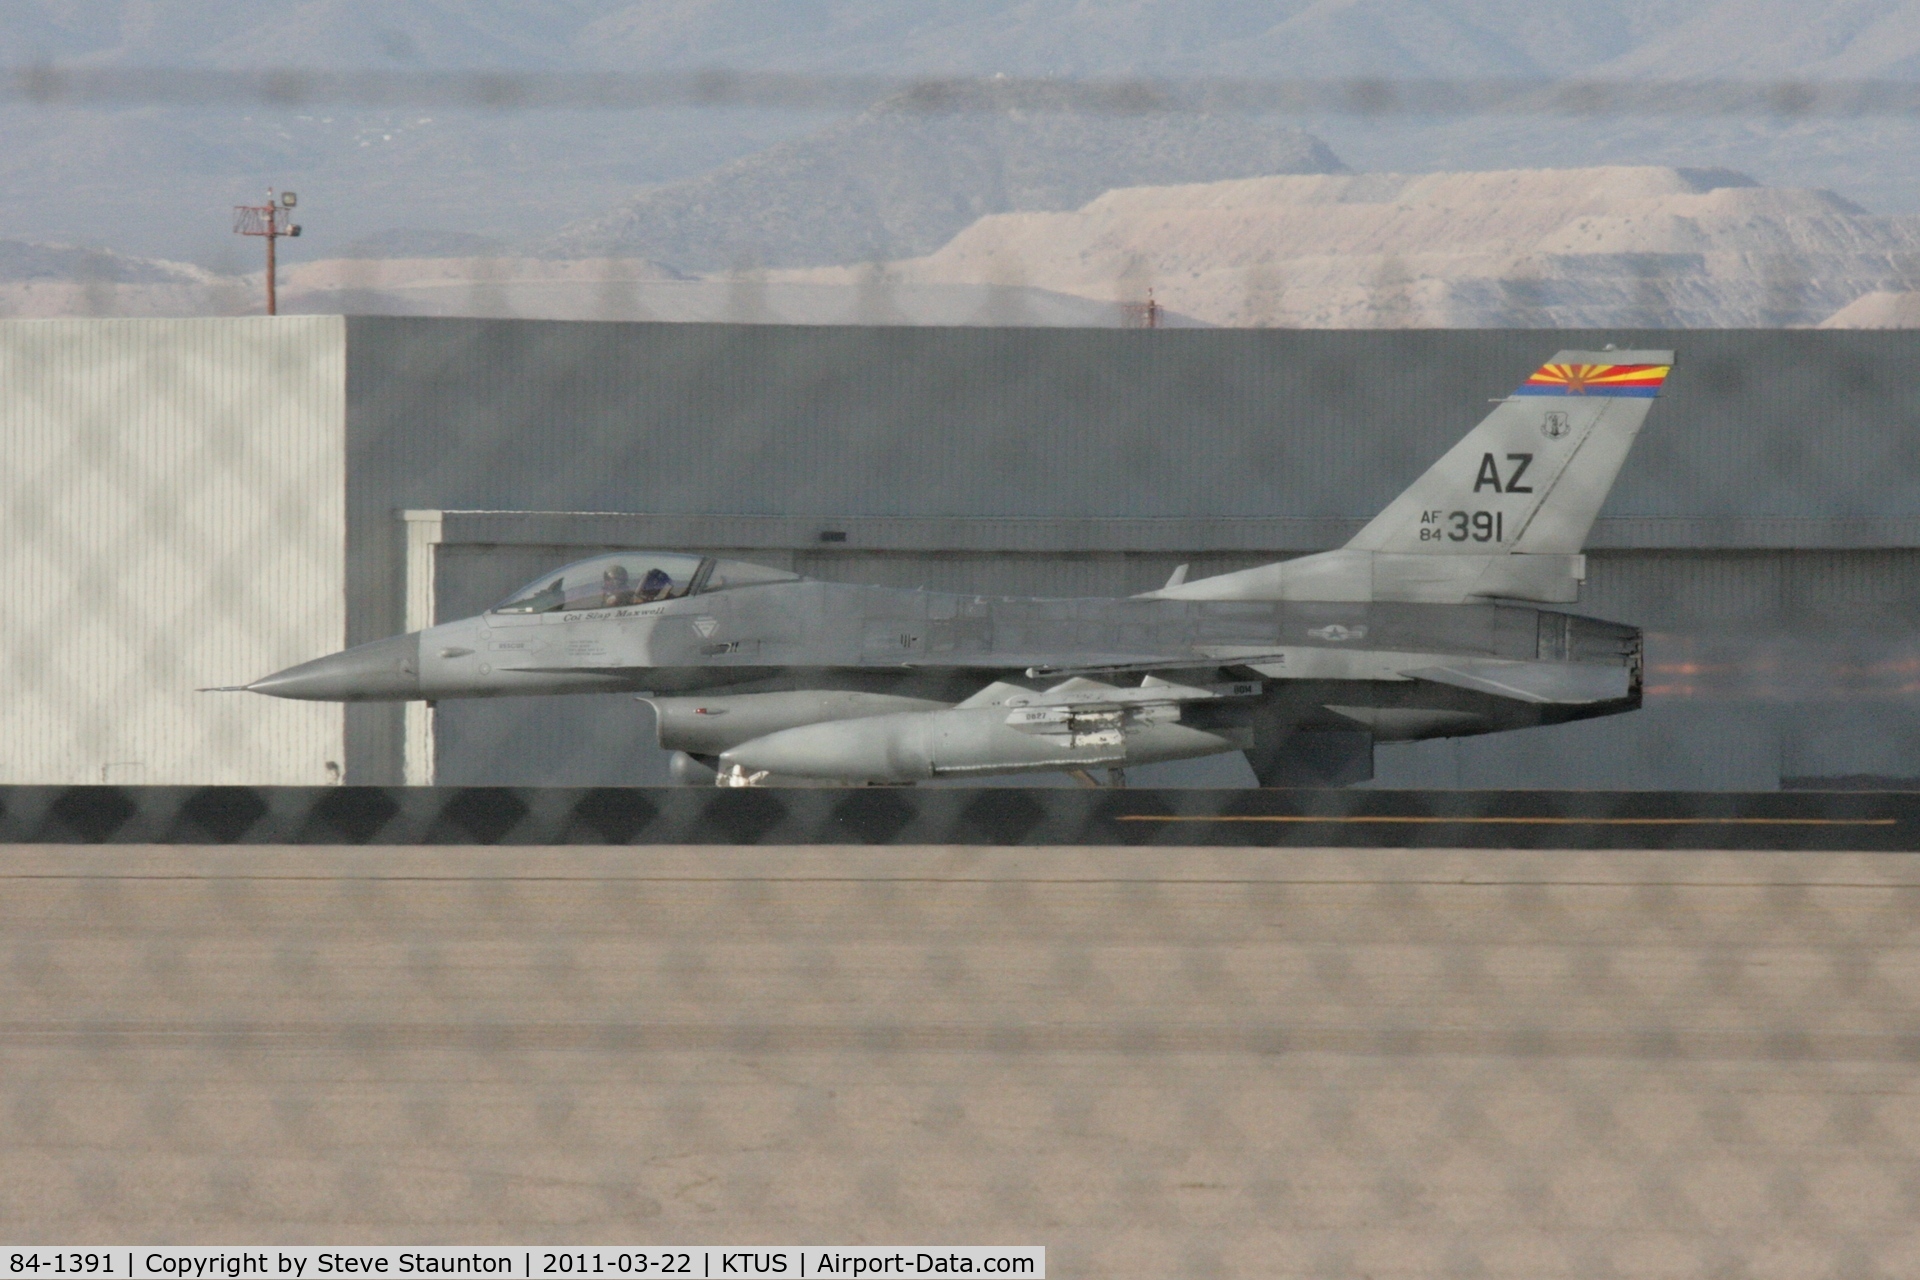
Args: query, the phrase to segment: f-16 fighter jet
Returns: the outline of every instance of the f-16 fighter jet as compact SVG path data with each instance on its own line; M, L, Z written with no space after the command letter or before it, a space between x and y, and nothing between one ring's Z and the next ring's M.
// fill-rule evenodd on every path
M1371 777L1373 744L1496 732L1631 711L1641 704L1642 640L1638 629L1547 607L1575 603L1585 572L1582 544L1674 360L1670 351L1559 352L1341 549L1186 582L1183 568L1163 588L1126 599L1010 598L825 582L754 564L676 551L604 554L550 571L482 614L350 649L261 678L245 688L274 697L331 701L434 699L632 691L653 706L660 746L675 753L675 776L732 785L809 780L843 784L894 784L1039 771L1096 772L1239 750L1263 786L1336 785Z

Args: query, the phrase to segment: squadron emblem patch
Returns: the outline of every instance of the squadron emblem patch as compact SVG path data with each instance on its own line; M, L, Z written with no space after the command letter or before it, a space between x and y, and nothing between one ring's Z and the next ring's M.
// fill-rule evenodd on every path
M1547 438L1557 440L1566 435L1570 429L1568 415L1563 412L1554 411L1546 413L1541 428L1542 432Z

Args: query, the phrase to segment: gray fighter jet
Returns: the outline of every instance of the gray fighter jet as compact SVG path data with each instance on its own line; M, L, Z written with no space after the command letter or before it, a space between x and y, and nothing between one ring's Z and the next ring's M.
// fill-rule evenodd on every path
M1638 629L1543 607L1575 602L1585 574L1583 542L1674 359L1670 351L1560 351L1341 549L1187 582L1183 566L1163 588L1127 599L1007 598L816 581L764 566L682 552L609 553L553 570L480 615L350 649L273 674L244 687L274 697L345 702L632 691L650 703L681 781L880 784L1046 770L1120 779L1125 766L1244 751L1262 786L1333 785L1371 777L1373 744L1486 733L1625 712L1641 704L1642 639Z

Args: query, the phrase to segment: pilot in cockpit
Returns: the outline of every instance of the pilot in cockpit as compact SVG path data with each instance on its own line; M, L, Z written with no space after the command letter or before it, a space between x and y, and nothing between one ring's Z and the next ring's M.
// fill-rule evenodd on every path
M617 563L610 566L603 572L601 588L601 607L611 607L622 606L632 603L633 597L629 587L630 580L627 568Z
M671 597L673 589L673 580L665 571L658 567L654 567L645 575L636 594L637 603L645 603Z

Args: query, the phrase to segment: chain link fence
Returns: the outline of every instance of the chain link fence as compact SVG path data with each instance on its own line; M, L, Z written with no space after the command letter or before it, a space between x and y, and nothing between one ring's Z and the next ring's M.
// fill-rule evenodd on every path
M724 545L819 577L984 592L1119 594L1335 545L1556 346L1631 337L1549 332L1574 323L1669 326L1699 315L1679 255L1624 253L1571 284L1532 262L1449 292L1432 286L1413 245L1384 245L1352 308L1396 336L1302 334L1299 261L1239 263L1232 325L1275 332L1086 334L1085 326L1158 321L1175 269L1133 257L1098 282L1110 316L1039 297L1017 253L972 295L916 294L877 257L830 318L897 327L932 316L989 336L768 338L765 325L617 325L113 320L0 325L8 439L5 771L0 852L0 1237L21 1242L1044 1243L1057 1276L1882 1278L1920 1274L1920 873L1909 790L1920 776L1920 477L1910 343L1883 335L1643 332L1682 361L1594 542L1582 611L1646 627L1646 706L1632 716L1474 741L1383 745L1378 781L1432 793L1252 794L1238 772L1136 778L1195 793L641 793L665 772L631 696L486 702L427 715L246 704L199 692L486 604L533 570L616 544L605 519L684 520L682 549ZM27 113L121 105L297 109L857 108L896 93L916 119L976 114L1435 116L1905 122L1920 106L1906 84L944 80L755 74L610 77L37 69L0 78L0 104ZM783 320L750 243L701 300L632 259L594 258L569 276L482 244L469 272L407 281L420 311ZM1450 847L1462 827L1258 829L1260 835L1117 826L1121 807L1156 820L1386 811L1436 821L1472 786L1804 791L1801 797L1552 793L1533 817L1686 823L1705 811L1829 827L1544 826L1540 849ZM89 250L65 309L107 317L148 286L167 315L242 310L236 275L161 277ZM1740 262L1739 323L1810 327L1855 293L1786 254ZM1885 226L1871 286L1911 294L1920 257ZM390 283L372 266L336 278L324 309L353 311ZM1435 334L1467 308L1527 333ZM330 786L433 776L465 792ZM1608 310L1572 312L1568 289L1606 295ZM455 541L460 515L495 531Z

